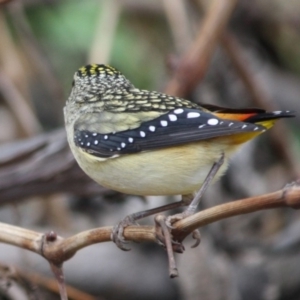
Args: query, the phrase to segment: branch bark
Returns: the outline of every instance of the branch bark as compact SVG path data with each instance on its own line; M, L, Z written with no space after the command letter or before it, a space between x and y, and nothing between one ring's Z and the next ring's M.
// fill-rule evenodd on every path
M90 179L78 166L68 146L65 131L62 129L51 133L39 135L37 137L4 145L0 147L0 205L6 204L23 200L31 196L46 195L62 192L85 196L98 195L105 193L112 192L100 186Z
M0 223L0 242L10 244L34 252L43 256L51 263L58 265L69 259L78 251L83 248L96 243L109 242L113 226L97 228L81 232L68 238L63 238L52 232L45 234L21 228L16 226ZM300 208L300 181L288 185L281 190L272 193L231 202L216 206L199 212L175 223L172 232L174 240L181 241L195 229L226 218L230 217L262 210L283 207ZM125 229L124 234L125 239L129 241L142 242L147 241L156 242L155 226L130 226Z

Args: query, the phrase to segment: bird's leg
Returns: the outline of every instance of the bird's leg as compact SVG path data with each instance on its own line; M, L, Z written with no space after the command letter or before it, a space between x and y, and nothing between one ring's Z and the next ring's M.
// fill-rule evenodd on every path
M203 184L196 194L194 198L187 208L184 213L188 216L194 214L200 202L203 195L219 170L223 164L224 162L224 153L222 153L221 156L218 161L214 163L205 180Z
M190 201L187 203L186 199L184 197L181 201L168 204L155 208L135 213L131 214L126 217L115 226L114 227L111 236L111 240L121 249L125 251L127 251L131 249L124 246L128 242L126 242L123 235L125 227L132 225L137 224L136 221L143 218L159 213L169 210L177 208L188 205Z
M167 221L168 223L167 225L171 226L172 224L173 223L177 221L193 214L194 214L200 202L203 195L214 178L216 174L224 163L224 153L222 153L221 156L218 161L215 162L209 172L202 185L196 194L193 199L189 204L187 208L184 212L169 217Z
M224 154L222 154L219 160L213 164L213 165L201 187L191 201L190 195L183 195L182 200L178 202L172 203L166 205L151 209L131 214L126 217L116 225L113 229L111 236L111 240L121 249L125 251L131 250L125 246L126 242L123 235L125 227L132 225L137 224L136 221L143 218L162 212L173 209L188 205L188 208L182 213L178 214L168 217L166 223L168 227L172 228L172 224L181 219L193 214L196 210L198 206L202 196L211 182L222 165L224 161ZM197 240L194 247L198 245L200 241L200 236L199 232L194 232L193 235ZM162 241L158 236L158 239Z
M218 161L214 163L198 192L195 195L193 199L189 201L189 199L188 197L185 202L190 202L185 205L188 205L187 209L183 212L172 216L169 216L166 221L166 225L170 228L172 228L172 224L179 220L183 219L195 213L196 210L199 204L204 193L208 187L223 164L224 162L224 153L222 153L221 156ZM192 247L192 248L196 247L200 244L201 238L200 231L197 229L193 231L192 235L193 237L196 241ZM176 241L173 242L176 243Z

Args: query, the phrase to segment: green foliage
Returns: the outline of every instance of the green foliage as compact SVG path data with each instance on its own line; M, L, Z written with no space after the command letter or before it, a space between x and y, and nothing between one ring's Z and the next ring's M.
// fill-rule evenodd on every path
M26 11L28 19L30 23L38 41L42 47L51 63L54 67L67 95L69 91L74 71L81 66L86 64L88 55L93 43L95 33L95 29L98 19L102 17L102 10L103 2L91 0L87 1L73 0L68 0L49 5L29 6ZM135 18L135 15L126 14L123 10L113 40L113 45L109 63L119 69L128 76L137 87L151 89L162 87L161 78L165 77L163 72L165 68L164 61L168 49L166 47L166 25L161 17L154 18ZM94 63L103 63L98 61Z

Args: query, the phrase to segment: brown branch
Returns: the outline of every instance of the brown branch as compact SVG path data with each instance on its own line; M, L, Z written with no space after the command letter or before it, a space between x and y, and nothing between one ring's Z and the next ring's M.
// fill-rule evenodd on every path
M21 132L21 136L25 137L34 135L38 133L41 128L39 123L30 106L17 89L14 84L4 73L0 71L0 91L7 105L11 111L18 126L19 131Z
M108 63L110 60L111 51L116 33L116 30L120 20L120 16L122 11L122 6L120 1L111 0L101 3L101 7L99 10L99 15L97 20L97 24L95 30L94 39L92 43L88 57L88 62L93 63L97 62Z
M71 193L84 196L99 195L112 192L100 186L90 179L79 167L70 151L64 130L58 130L48 134L44 134L37 137L0 146L0 205L11 203L15 201L19 201L35 195L48 195L60 192Z
M2 4L6 4L10 2L11 1L13 0L0 0L0 6Z
M198 35L194 43L181 59L175 72L168 84L165 90L166 94L171 94L182 97L188 94L198 83L204 76L211 58L222 33L236 5L237 0L214 0L210 6L200 27Z
M177 53L181 53L187 49L190 46L192 39L191 29L189 16L187 10L187 5L186 1L182 0L163 0L162 3L164 7L166 17L168 21Z
M52 232L44 235L40 233L25 229L16 226L0 223L0 242L14 245L32 251L45 257L51 263L58 265L69 259L79 250L92 244L110 241L110 235L113 227L104 227L88 230L77 234L65 239ZM288 185L283 189L276 192L231 202L216 206L199 212L175 223L172 232L174 240L181 241L195 229L214 222L227 218L256 211L267 209L282 207L300 208L300 182ZM138 242L149 241L156 242L155 229L153 226L130 226L125 229L124 234L126 240Z
M185 219L179 221L174 224L174 234L179 241L183 240L189 233L198 228L217 221L227 218L262 210L283 207L290 207L296 209L300 209L300 181L288 185L284 188L275 192L239 200L223 204L204 210Z
M12 24L14 28L18 38L27 57L30 62L30 69L36 71L41 81L51 97L52 103L51 101L52 106L48 106L50 112L51 109L52 116L56 124L61 124L62 122L63 115L54 113L61 110L62 99L64 99L64 95L62 87L54 72L53 68L46 54L46 51L43 50L32 31L31 27L24 10L24 5L23 1L14 1L8 5L7 11L12 19Z
M227 32L221 37L221 43L225 51L248 91L255 105L259 106L271 111L273 110L277 110L277 108L268 96L264 89L255 77L244 57L242 49L234 37L234 36ZM287 127L284 122L279 122L270 133L272 140L291 171L292 175L296 178L300 176L300 167L299 160L296 156L291 145L293 145L291 136Z
M17 270L17 275L22 277L38 286L45 288L45 289L54 293L59 293L57 285L57 281L52 278L45 277L45 276L39 273L25 272L23 272L19 270ZM70 299L77 300L96 300L96 297L90 295L70 285L66 285L67 291L68 294ZM98 300L103 299L98 296L97 297Z
M272 102L268 97L266 92L253 76L253 72L251 71L241 48L234 36L230 32L225 32L221 38L221 44L232 64L235 69L246 87L250 95L253 102L257 104L261 105L267 109L272 110L275 108Z

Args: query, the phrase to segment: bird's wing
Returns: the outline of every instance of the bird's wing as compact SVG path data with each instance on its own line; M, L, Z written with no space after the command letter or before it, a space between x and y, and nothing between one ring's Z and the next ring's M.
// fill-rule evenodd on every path
M225 118L220 118L216 114L197 109L187 108L176 108L167 113L154 115L149 120L141 119L141 115L132 113L129 115L125 114L111 113L109 118L106 111L93 116L96 122L89 122L89 127L82 126L88 122L76 122L74 128L74 141L76 145L92 155L105 158L157 149L173 146L236 134L253 132L259 133L265 131L266 127L253 123L247 123L236 120L229 120ZM149 111L146 115L149 116ZM124 120L119 119L124 117ZM85 116L86 118L91 116Z

